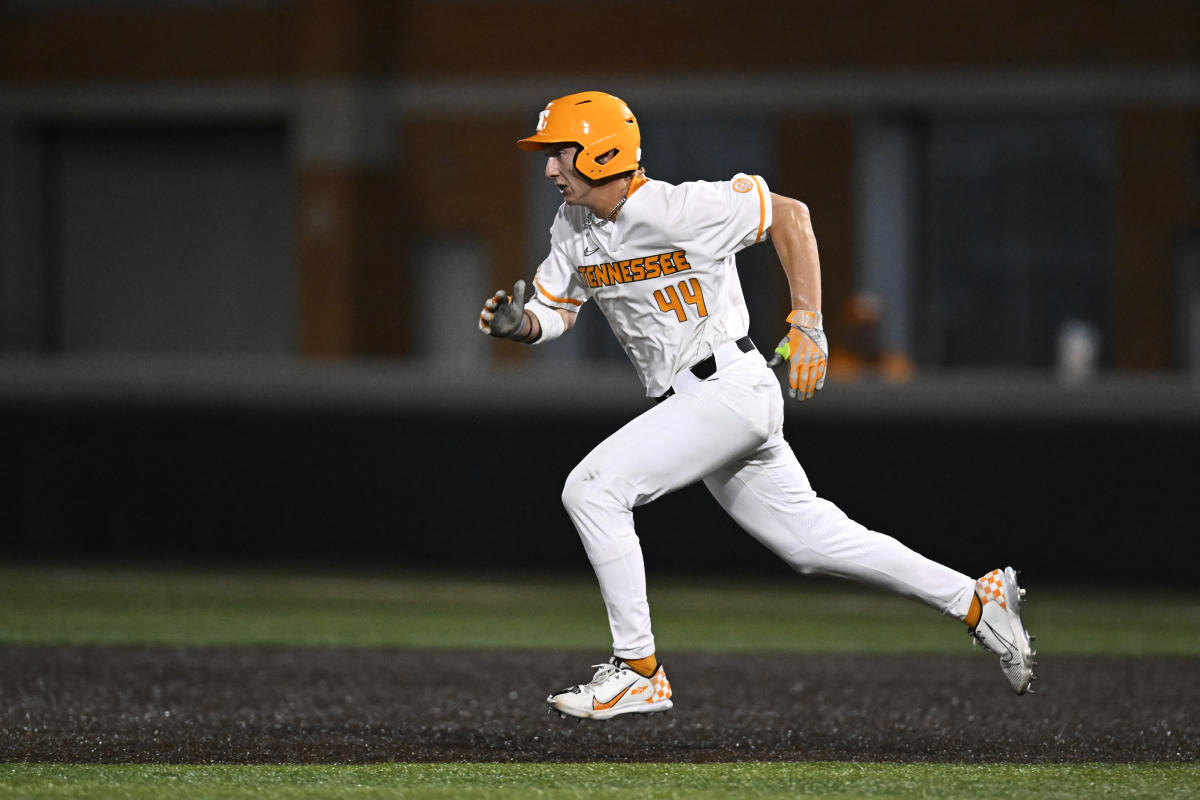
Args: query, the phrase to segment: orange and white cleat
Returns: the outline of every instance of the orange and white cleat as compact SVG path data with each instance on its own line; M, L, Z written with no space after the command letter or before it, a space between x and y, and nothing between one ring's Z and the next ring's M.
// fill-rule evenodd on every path
M583 719L605 720L619 715L634 713L644 714L669 711L673 706L671 687L661 663L651 677L642 676L615 655L606 664L592 665L598 670L589 683L566 688L547 697L550 710Z
M981 613L978 623L969 633L979 644L999 656L1002 669L1014 692L1019 695L1031 692L1030 685L1034 679L1033 670L1036 653L1031 646L1032 638L1025 629L1021 616L1021 605L1026 591L1018 586L1016 573L1011 566L1001 570L994 570L977 581L976 593L981 603Z

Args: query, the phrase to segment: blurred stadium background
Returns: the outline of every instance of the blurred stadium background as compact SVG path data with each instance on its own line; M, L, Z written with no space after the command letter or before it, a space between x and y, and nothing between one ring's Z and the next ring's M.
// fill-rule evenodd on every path
M1183 553L1197 530L1200 417L1200 5L1190 0L1055 0L618 3L475 0L8 0L0 4L0 556L12 558L206 558L387 564L586 568L582 551L557 498L570 466L647 402L597 311L587 310L572 335L537 350L486 340L474 328L481 301L539 264L556 198L541 178L542 163L513 147L550 97L593 87L622 96L640 116L648 174L673 181L755 172L811 207L821 248L832 367L818 400L789 408L788 435L817 488L857 518L971 574L1008 560L1043 578L1077 582L1195 583ZM726 569L754 573L783 569L693 487L643 510L638 518L651 569ZM760 350L777 340L787 308L785 285L769 245L739 256Z

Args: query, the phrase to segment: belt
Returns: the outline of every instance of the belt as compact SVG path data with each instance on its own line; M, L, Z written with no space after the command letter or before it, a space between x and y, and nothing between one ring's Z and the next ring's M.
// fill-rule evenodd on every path
M717 370L717 363L716 354L714 353L692 365L688 369L699 381L708 380ZM745 336L735 341L736 345L741 352L746 353L755 349L755 345L749 336ZM655 402L662 402L676 393L673 387L659 397L655 398Z

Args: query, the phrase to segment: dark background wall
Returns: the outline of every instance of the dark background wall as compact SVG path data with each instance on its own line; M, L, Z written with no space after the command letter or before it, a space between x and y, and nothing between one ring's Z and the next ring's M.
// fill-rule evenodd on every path
M407 566L454 563L469 566L586 569L586 559L559 501L562 482L574 463L626 419L625 413L466 413L425 410L325 411L39 406L7 407L0 417L7 466L0 515L4 553L40 557L171 558ZM849 515L971 575L1008 562L1039 576L1068 582L1193 583L1190 544L1195 531L1200 423L1034 419L864 418L830 412L814 419L796 411L787 422L787 434L818 492L839 504ZM705 569L751 572L786 568L733 524L698 485L638 510L636 520L651 570ZM494 457L484 444L503 440Z

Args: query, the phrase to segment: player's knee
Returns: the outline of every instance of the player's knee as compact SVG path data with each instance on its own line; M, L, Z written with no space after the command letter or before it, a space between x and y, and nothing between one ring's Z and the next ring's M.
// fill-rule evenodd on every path
M618 496L612 481L607 480L602 472L584 462L579 465L568 475L562 491L562 504L570 512L601 505L627 506L625 498Z
M568 476L564 484L561 496L562 503L568 512L582 508L587 504L589 493L588 478L578 465Z

